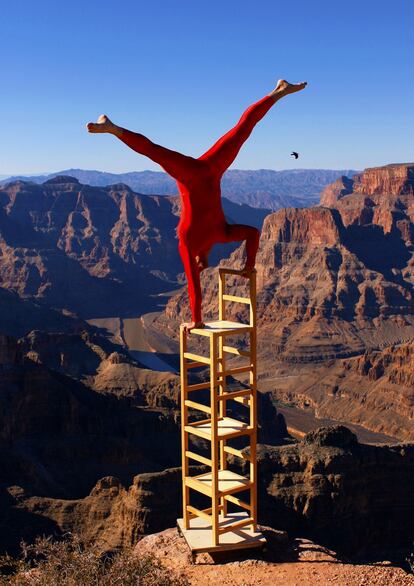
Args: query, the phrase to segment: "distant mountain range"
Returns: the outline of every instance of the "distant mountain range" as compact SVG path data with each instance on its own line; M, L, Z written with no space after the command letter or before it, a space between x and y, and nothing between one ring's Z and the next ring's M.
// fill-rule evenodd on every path
M222 183L222 195L237 203L243 203L258 208L266 208L274 211L284 207L308 207L318 204L321 191L328 185L342 176L352 177L357 171L353 170L301 169L276 171L275 170L231 170L225 173ZM69 176L77 178L82 184L92 185L100 187L122 183L127 185L136 192L143 194L155 195L177 195L177 184L164 172L149 171L133 172L117 174L93 170L69 169L45 175L31 176L16 176L1 180L0 185L20 179L37 183L42 183L57 176Z
M109 316L116 309L117 315L133 308L136 314L154 308L154 294L177 287L177 279L183 268L177 247L176 230L180 213L180 199L176 196L159 196L134 193L126 184L98 187L82 184L75 178L67 176L57 176L41 184L19 180L0 186L0 286L16 292L23 298L31 297L41 299L43 303L91 317ZM230 223L246 223L260 227L270 210L249 207L223 198L223 209ZM213 264L236 248L237 243L216 246L209 259ZM0 333L2 321L0 316Z

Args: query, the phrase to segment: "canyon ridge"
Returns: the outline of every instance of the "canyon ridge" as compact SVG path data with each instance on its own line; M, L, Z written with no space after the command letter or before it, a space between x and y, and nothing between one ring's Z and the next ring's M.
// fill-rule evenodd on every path
M75 177L56 176L40 184L18 180L0 186L0 305L1 430L0 440L2 520L0 526L2 548L16 548L21 538L32 539L36 534L80 531L108 551L131 545L143 535L173 526L180 502L177 336L179 323L188 318L188 303L175 234L180 205L176 196L138 194L125 184L97 187L81 184ZM230 221L251 223L263 229L257 262L259 343L261 522L295 534L304 534L347 555L370 555L389 546L408 547L414 515L408 490L414 479L412 444L414 433L414 352L413 247L414 223L413 164L387 166L340 178L323 190L320 206L308 208L262 209L225 200L225 211ZM217 276L214 267L202 273L205 318L217 316ZM210 263L242 267L244 249L234 246L214 250ZM350 536L359 530L363 518L367 530L349 551ZM307 414L314 421L310 430L289 418ZM163 370L147 366L148 354L163 361ZM354 430L370 432L370 446L356 438ZM243 292L243 283L230 279L230 292ZM237 305L229 306L233 316L242 320L246 317ZM151 458L144 458L144 446L151 446ZM404 504L394 515L395 500Z

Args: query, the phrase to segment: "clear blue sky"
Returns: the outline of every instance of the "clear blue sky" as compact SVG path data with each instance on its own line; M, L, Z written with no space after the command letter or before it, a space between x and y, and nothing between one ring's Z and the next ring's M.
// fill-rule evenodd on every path
M308 80L306 91L280 102L261 122L237 158L233 168L360 168L393 162L413 161L414 114L414 46L413 37L414 5L413 0L366 0L339 2L332 0L228 0L154 0L46 1L18 0L1 4L0 67L2 86L0 93L0 174L39 173L74 167L112 171L160 169L150 161L130 151L111 136L87 135L84 124L105 112L117 123L148 135L154 141L197 157L237 121L245 107L271 90L279 76L293 81ZM297 164L289 157L292 149L302 153Z

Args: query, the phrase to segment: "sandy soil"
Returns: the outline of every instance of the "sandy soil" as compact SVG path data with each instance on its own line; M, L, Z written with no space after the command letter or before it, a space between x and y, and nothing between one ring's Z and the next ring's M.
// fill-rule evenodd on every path
M335 553L306 539L288 540L286 533L272 530L263 530L269 543L265 552L252 551L236 554L222 554L214 559L207 554L198 555L193 565L186 542L178 533L176 529L169 529L160 533L145 537L136 547L138 553L151 553L161 558L162 562L178 574L186 576L192 585L205 586L273 586L279 584L286 586L326 586L330 585L347 586L414 586L414 575L408 574L401 568L392 566L387 560L373 564L357 564L345 563L338 559Z

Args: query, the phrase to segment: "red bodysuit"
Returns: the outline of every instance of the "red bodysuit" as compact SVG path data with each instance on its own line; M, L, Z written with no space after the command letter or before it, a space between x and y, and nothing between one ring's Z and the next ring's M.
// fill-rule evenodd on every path
M196 255L201 259L207 259L208 252L215 243L220 243L246 240L247 261L246 267L253 269L259 241L260 233L255 227L237 224L233 225L227 223L222 209L220 184L222 176L235 159L241 147L251 133L255 125L268 111L275 102L274 97L266 96L246 110L237 124L221 138L205 153L197 159L168 149L153 143L143 135L124 130L119 138L133 150L148 157L158 164L172 177L176 180L182 201L182 215L178 226L179 248L187 279L192 317L194 322L202 322L201 304L200 268L196 260Z

